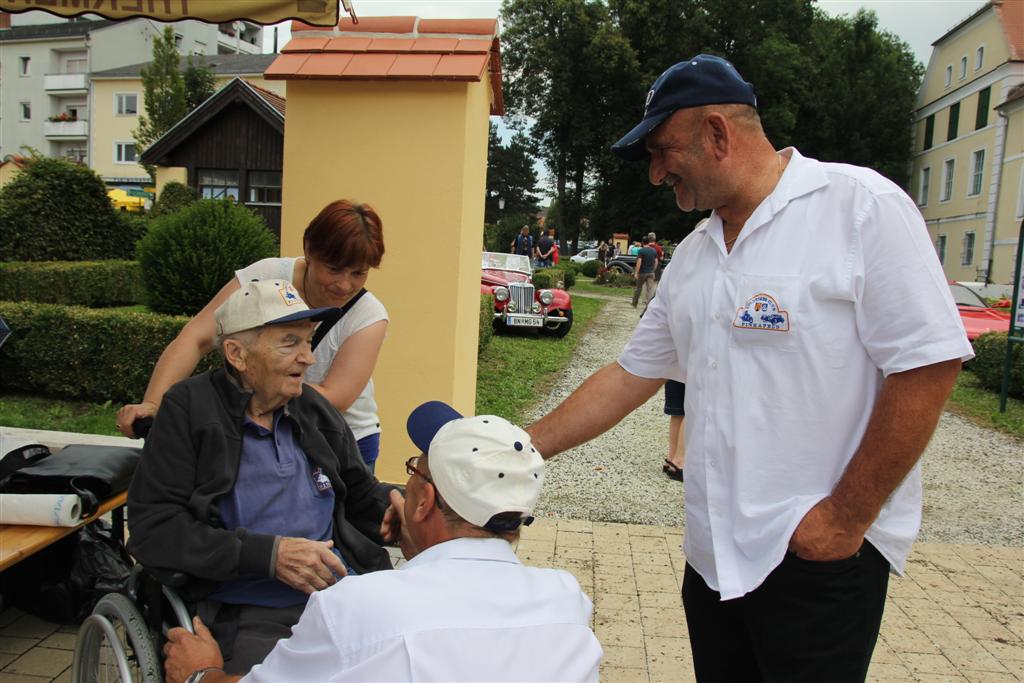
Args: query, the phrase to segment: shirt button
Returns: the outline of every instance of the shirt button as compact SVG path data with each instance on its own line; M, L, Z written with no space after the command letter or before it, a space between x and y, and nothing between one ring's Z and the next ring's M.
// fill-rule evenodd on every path
M720 320L721 318L721 314L717 312L714 315L714 319L716 320Z
M712 369L717 369L718 367L718 362L716 361L712 361L711 364Z

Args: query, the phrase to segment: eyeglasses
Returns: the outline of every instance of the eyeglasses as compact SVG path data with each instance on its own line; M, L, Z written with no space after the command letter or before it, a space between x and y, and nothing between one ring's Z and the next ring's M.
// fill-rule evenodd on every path
M420 456L413 456L408 459L405 464L405 468L408 475L418 475L436 487L431 477L424 473L416 467Z

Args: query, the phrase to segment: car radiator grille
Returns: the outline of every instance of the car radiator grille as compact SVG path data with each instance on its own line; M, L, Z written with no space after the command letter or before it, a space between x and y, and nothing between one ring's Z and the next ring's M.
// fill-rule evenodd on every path
M516 302L516 313L531 313L534 300L534 285L527 283L509 283L510 301Z

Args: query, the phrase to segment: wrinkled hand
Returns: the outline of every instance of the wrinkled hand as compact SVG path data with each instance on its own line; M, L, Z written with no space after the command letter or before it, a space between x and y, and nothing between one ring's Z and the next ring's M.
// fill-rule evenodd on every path
M152 417L156 414L157 406L153 403L146 400L139 404L128 404L119 409L117 413L116 425L118 430L125 436L131 438L140 438L134 433L132 425L138 419L148 417Z
M813 561L828 561L844 559L850 557L856 553L863 543L866 530L849 522L831 497L826 497L809 510L795 530L789 542L789 550L795 553L800 558Z
M334 584L339 578L347 575L347 570L339 559L331 550L334 541L314 541L302 538L282 537L279 543L275 571L275 577L290 586L305 593L310 594Z
M219 646L209 630L198 617L193 617L194 636L184 628L176 627L169 630L167 636L168 641L164 646L163 650L165 657L165 683L182 683L195 671L211 667L223 668L224 662Z
M406 524L404 509L404 498L398 491L392 490L389 495L390 499L390 507L386 510L381 527L381 536L387 542L393 542L397 541L404 557L408 560L418 554L418 550L413 543Z

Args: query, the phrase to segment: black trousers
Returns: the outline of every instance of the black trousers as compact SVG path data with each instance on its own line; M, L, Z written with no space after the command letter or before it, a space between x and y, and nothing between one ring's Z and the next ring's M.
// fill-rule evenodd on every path
M859 683L865 680L881 622L888 582L889 562L867 541L852 558L830 562L810 562L790 553L757 589L743 597L723 602L690 565L686 565L682 593L697 680L701 683L803 683Z
M305 604L283 608L275 608L245 605L232 605L211 601L201 601L195 608L196 613L210 629L220 647L225 661L224 669L228 674L244 675L255 665L263 661L279 640L289 638L293 627L298 621L304 609Z

